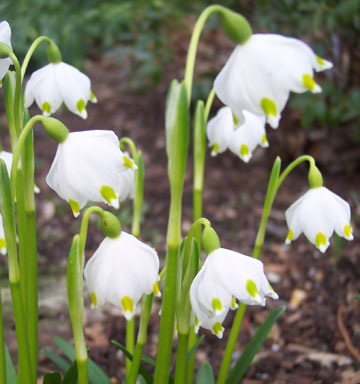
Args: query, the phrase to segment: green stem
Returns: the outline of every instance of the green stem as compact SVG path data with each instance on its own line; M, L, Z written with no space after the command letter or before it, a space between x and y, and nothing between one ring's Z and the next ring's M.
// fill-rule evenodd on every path
M129 146L131 155L135 163L137 162L137 153L136 146L133 140L127 137L123 137L119 142L120 148L123 152L124 150L125 144Z
M193 384L193 379L195 362L196 354L194 353L188 361L187 365L186 382L188 384ZM197 335L195 332L195 328L193 325L190 329L189 335L187 352L189 352L193 347L196 343L197 339Z
M177 350L176 363L175 380L175 384L185 384L186 382L187 370L187 353L189 337L189 333L183 334L179 333L178 335Z
M127 351L133 355L134 354L135 326L135 316L130 320L126 321L126 347ZM132 362L129 358L126 358L126 377L128 381L130 374L131 370Z
M34 40L34 41L28 50L22 64L21 71L21 79L23 79L25 75L29 62L34 52L40 43L44 42L44 41L50 44L51 43L55 44L54 43L53 40L46 36L41 36Z
M205 107L205 126L208 120L211 108L216 94L215 91L214 87L210 92L207 99Z
M3 317L2 306L1 287L0 289L0 384L6 384L6 375L5 354L5 343L4 334Z
M190 103L191 101L192 86L194 70L197 49L201 33L204 26L209 16L210 16L214 13L221 11L224 7L217 5L211 5L204 10L198 18L196 23L192 34L188 51L184 79L187 89L188 102Z
M315 165L315 161L313 157L308 155L303 155L293 161L293 162L289 164L281 174L278 179L278 184L277 182L276 190L278 190L282 183L291 171L297 166L301 163L305 161L308 161L310 165Z
M22 81L21 74L21 70L19 62L16 56L12 51L9 55L9 56L13 62L15 69L16 82L15 84L14 105L14 123L16 134L18 137L20 135L21 129L21 115L20 111L21 106L20 102L21 92Z
M152 308L153 298L153 294L148 295L144 295L142 299L140 321L139 328L135 350L133 355L133 359L130 373L126 383L130 384L136 384L137 377L140 365L144 347L147 337L147 330Z
M174 187L171 190L171 196L167 240L166 274L163 292L163 298L162 311L160 323L159 339L158 350L155 369L154 380L154 384L159 384L168 383L170 366L171 361L175 315L178 274L178 249L181 237L181 217L182 189Z
M229 336L222 362L216 384L221 384L225 383L229 367L231 363L233 352L235 348L236 343L241 327L246 308L246 304L240 303L236 313Z

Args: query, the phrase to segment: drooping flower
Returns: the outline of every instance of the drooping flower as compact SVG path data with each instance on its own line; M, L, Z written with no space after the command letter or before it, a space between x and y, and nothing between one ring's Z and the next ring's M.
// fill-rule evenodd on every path
M274 34L255 34L246 42L236 47L229 59L215 80L214 87L217 95L224 104L230 106L232 111L239 121L244 120L243 111L246 110L261 116L265 116L268 123L274 128L278 127L281 114L289 96L290 91L301 93L309 90L313 93L321 92L321 88L313 78L313 71L321 71L332 67L331 63L317 56L308 45L297 39Z
M229 149L235 154L240 157L243 161L247 163L250 159L255 148L259 145L265 148L269 146L266 135L265 128L265 117L259 116L247 111L243 111L244 118L244 122L237 127L235 131L233 131L229 137Z
M63 62L57 63L50 63L32 74L26 85L25 92L25 107L27 108L31 106L35 100L39 108L41 109L44 116L49 116L57 111L60 106L63 102L70 111L85 119L87 118L86 106L89 100L93 102L97 101L91 90L90 79L76 68Z
M120 151L118 139L114 132L103 130L93 130L70 133L63 143L59 144L54 161L46 178L48 185L57 192L60 197L68 201L75 216L79 216L80 210L88 201L97 202L103 202L113 206L115 208L119 208L119 200L120 188L119 177L120 173L129 169L133 170L137 169L135 163Z
M321 252L325 252L329 245L329 239L332 235L334 231L340 236L349 240L353 240L353 231L350 222L350 207L348 203L330 190L324 187L312 188L308 191L287 209L285 214L289 231L285 242L289 244L298 238L302 231L310 242L316 246Z
M154 249L140 241L135 237L125 232L121 232L120 236L114 239L109 238L105 238L95 253L88 262L84 270L84 275L90 292L91 304L93 308L108 302L121 307L125 317L129 321L134 315L136 306L143 294L148 294L153 293L158 296L160 295L158 284L159 261L157 253Z
M4 231L2 215L0 213L0 254L5 255L7 251L6 246L5 235Z
M269 296L276 300L278 296L269 284L263 271L263 263L257 259L223 248L218 248L211 252L208 256L203 266L191 285L190 292L190 301L195 317L195 325L197 329L201 326L211 330L216 335L221 338L223 333L222 323L229 309L235 309L237 305L236 300L249 305L265 305L266 300L264 296Z
M229 144L229 138L234 129L234 125L232 112L229 107L222 107L217 113L215 117L210 120L207 125L207 136L209 141L209 145L212 149L211 152L211 156L215 156L219 153L223 152L228 148Z
M11 29L7 21L2 21L0 24L0 42L1 42L11 47ZM6 74L8 70L10 65L12 64L12 60L8 57L0 59L0 81L3 79Z
M133 169L129 169L122 172L119 175L119 199L121 203L127 199L132 199L134 198L135 190L135 173ZM134 161L133 160L127 152L123 154L132 162Z

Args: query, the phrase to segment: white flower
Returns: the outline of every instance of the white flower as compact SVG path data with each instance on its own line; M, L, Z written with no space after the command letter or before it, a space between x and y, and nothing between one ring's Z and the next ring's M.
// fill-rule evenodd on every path
M224 152L228 147L229 142L229 138L234 129L233 115L230 107L222 107L217 113L215 117L210 120L207 125L207 136L209 141L209 145L212 149L211 156L215 156L219 153Z
M87 118L86 106L88 101L96 102L97 101L90 87L90 79L74 67L62 62L55 64L51 63L33 73L26 85L25 92L25 107L27 108L31 106L35 100L39 108L41 109L44 116L49 116L57 111L63 101L70 111L85 119Z
M11 47L11 40L10 42L11 36L11 30L9 25L7 21L2 21L0 24L0 42L1 42ZM12 60L8 57L0 59L0 81L3 79L6 74L8 70L10 65L12 64Z
M92 307L96 307L108 302L121 307L127 320L131 319L135 312L136 305L143 295L153 293L158 296L160 295L158 284L159 261L158 256L155 250L149 246L143 243L128 233L122 232L117 239L105 238L95 253L88 262L84 270L84 274L90 293Z
M290 244L292 240L296 240L303 231L310 242L314 244L321 252L325 252L329 245L329 239L332 235L334 231L340 236L349 240L353 240L353 233L350 221L350 207L348 203L337 195L324 187L313 188L308 191L287 209L286 213L286 219L289 231L285 243Z
M258 260L224 248L219 248L210 253L200 271L192 283L190 290L190 300L195 317L195 325L197 330L201 326L211 330L215 334L222 338L223 328L221 324L229 309L237 308L236 299L245 304L252 305L265 305L266 300L264 296L269 296L277 300L278 296L269 284L263 271L263 263Z
M243 111L244 119L245 119L243 123L237 127L235 131L233 131L229 137L229 142L228 144L231 151L238 156L245 162L247 163L250 159L252 157L252 153L257 146L260 145L265 148L269 146L266 135L265 128L265 117L259 116L247 111Z
M119 175L119 197L121 203L127 199L132 199L134 198L135 190L135 173L133 169L129 169L122 172ZM127 152L123 154L132 162L134 161L133 160Z
M2 215L0 213L0 254L5 255L7 251L6 246L5 235L4 231Z
M128 157L121 152L118 139L114 132L103 130L93 130L70 133L64 142L59 144L56 155L50 170L46 178L48 185L57 192L60 197L68 201L75 216L79 216L80 210L88 201L97 202L104 202L111 205L115 208L119 208L119 197L120 191L119 174L129 169L136 170L136 165Z
M233 112L239 121L243 120L243 111L246 110L265 117L268 123L274 128L278 127L281 114L289 96L290 91L300 93L310 90L313 94L321 91L320 86L313 80L313 70L319 71L333 67L331 63L315 55L311 48L303 42L297 39L274 34L255 34L246 42L236 47L229 59L215 80L214 87L217 95L224 104L230 106Z

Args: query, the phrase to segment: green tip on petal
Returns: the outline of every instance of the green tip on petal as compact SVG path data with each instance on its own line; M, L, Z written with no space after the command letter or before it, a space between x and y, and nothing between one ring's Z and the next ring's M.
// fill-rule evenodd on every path
M79 203L71 199L69 199L68 202L75 217L78 217L80 213L80 208Z
M6 243L5 238L0 238L0 252L2 255L6 254Z
M238 303L237 305L235 297L232 297L231 302L231 309L233 309L233 310L238 308Z
M240 148L240 156L243 161L247 163L248 162L249 162L251 155L250 157L249 147L247 145L243 144L242 144Z
M128 157L125 155L123 157L123 163L124 167L131 169L135 169L136 171L137 167L136 164Z
M116 194L113 188L105 185L101 187L100 192L101 196L104 198L105 202L117 209L119 208L119 199Z
M49 102L44 102L42 106L42 112L44 116L50 116L51 112L51 106Z
M320 233L317 233L315 240L317 248L323 253L324 252L325 252L328 246L328 244L326 236L322 232L318 232Z
M224 328L223 328L221 323L220 322L216 322L212 327L213 332L217 337L221 339L223 336Z
M351 225L347 224L344 227L344 234L346 238L347 239L349 240L353 240L352 227Z
M133 301L129 296L125 296L121 299L121 303L126 320L130 321L134 314Z
M322 66L325 66L326 65L326 61L319 56L317 55L315 55L317 63Z
M221 302L220 299L216 298L213 298L212 301L212 306L216 314L221 313L223 307Z
M262 98L260 104L261 107L266 117L267 121L273 129L274 128L278 128L279 118L276 105L274 101L268 98Z
M293 238L294 234L292 229L290 228L286 239L285 242L286 244L290 244Z
M233 122L236 127L239 123L239 119L233 114L232 113L233 118Z
M154 295L158 297L161 297L161 294L157 280L153 285L153 290L152 290Z
M246 284L246 289L250 296L254 298L258 293L258 291L255 282L253 280L249 279Z
M215 143L212 148L211 155L212 156L216 156L218 152L219 148L219 144L217 143Z
M266 134L263 134L262 137L261 145L264 147L268 147L269 145Z
M305 88L309 90L313 93L320 93L321 91L321 87L317 84L313 78L313 77L308 74L303 74L302 77L303 84Z
M97 101L97 99L95 95L91 89L90 91L90 101L94 103L98 102Z
M82 118L85 119L87 118L87 113L86 109L85 102L83 99L79 99L76 106L79 113Z
M91 306L92 308L96 308L98 304L97 297L95 293L96 292L91 292L90 297L91 302Z

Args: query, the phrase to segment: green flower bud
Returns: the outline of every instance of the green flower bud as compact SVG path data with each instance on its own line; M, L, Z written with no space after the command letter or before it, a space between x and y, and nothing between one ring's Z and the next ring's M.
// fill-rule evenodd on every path
M315 163L310 163L310 166L308 175L308 179L310 188L318 188L323 186L323 180L322 175L318 168L316 167Z
M225 33L234 43L239 44L243 44L250 38L252 34L252 30L250 25L246 19L241 15L226 8L222 7L219 13L221 20L223 29Z
M108 237L112 239L116 238L120 235L122 230L121 225L117 217L113 214L109 212L106 211L105 210L101 216L101 220L100 224L102 232Z
M54 140L59 143L63 143L66 139L68 136L69 132L67 128L62 122L57 119L49 117L44 117L42 118L42 122L45 131L48 135L50 137Z
M62 56L60 51L56 44L52 41L49 41L47 49L47 56L50 63L55 64L60 63L62 60Z
M220 240L217 234L213 228L211 227L206 227L203 232L202 237L202 244L204 249L207 254L209 254L215 250L220 248L221 244L220 245Z

